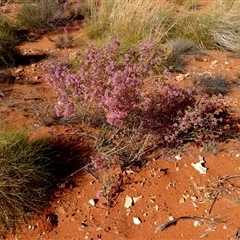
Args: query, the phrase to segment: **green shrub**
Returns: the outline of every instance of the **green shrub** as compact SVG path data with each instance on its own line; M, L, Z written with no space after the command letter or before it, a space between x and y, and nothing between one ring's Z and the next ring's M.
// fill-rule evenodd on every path
M171 39L181 37L192 41L199 46L209 49L219 48L239 53L240 51L240 36L239 32L240 24L240 16L238 10L240 6L240 2L232 0L226 1L215 1L207 8L198 12L194 12L186 11L176 17L174 26L170 30L168 37Z
M17 20L19 23L19 25L33 31L46 30L48 30L60 25L64 20L66 18L64 8L62 4L57 2L57 1L46 0L42 0L38 2L33 4L27 3L29 4L24 4L23 6L20 10L17 15Z
M212 16L207 13L203 12L196 15L196 13L187 13L180 16L179 16L177 21L173 28L171 30L169 34L169 38L171 39L176 38L182 38L187 39L193 42L200 47L205 48L209 48L207 49L214 47L214 42L212 37L211 32L210 32L213 26L213 21Z
M11 130L3 130L1 127L0 132L0 239L7 231L16 229L17 224L29 218L32 214L41 212L48 204L53 192L61 181L66 182L67 177L71 176L79 172L87 166L89 148L85 144L81 144L79 138L75 134L72 138L72 134L64 134L56 137L35 139L29 137L27 133Z
M48 145L46 141L30 141L26 135L22 133L17 133L13 131L5 131L1 130L0 133L0 236L8 230L14 229L17 222L28 217L30 212L35 212L40 210L46 202L50 189L52 189L54 182L54 169L49 157Z
M0 67L2 67L13 64L15 60L15 56L18 55L18 50L17 52L16 46L18 43L18 41L15 28L11 23L1 16L0 17Z

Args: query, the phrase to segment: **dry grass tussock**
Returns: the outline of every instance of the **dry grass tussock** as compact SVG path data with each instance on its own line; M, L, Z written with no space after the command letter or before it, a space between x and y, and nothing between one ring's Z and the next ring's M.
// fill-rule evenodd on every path
M160 4L156 4L156 1L150 0L141 0L135 1L119 0L113 1L107 0L103 0L100 4L96 4L96 1L91 0L87 2L90 12L90 17L87 24L85 28L85 31L92 39L101 37L103 38L109 35L117 34L122 35L129 42L136 42L141 39L149 38L150 36L156 40L162 41L167 36L168 32L171 28L174 23L173 19L175 13L175 9L176 8Z

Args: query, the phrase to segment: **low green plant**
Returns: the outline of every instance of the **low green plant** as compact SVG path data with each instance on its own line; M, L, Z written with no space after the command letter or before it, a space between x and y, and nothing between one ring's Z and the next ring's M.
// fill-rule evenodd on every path
M18 55L18 50L17 52L16 45L18 44L18 40L17 36L16 29L13 24L2 16L0 14L0 67L2 67L13 64L15 60L15 56Z
M67 11L66 10L66 6L63 4L57 1L46 0L42 0L35 3L28 3L24 4L18 13L16 18L18 22L19 26L24 27L30 30L34 31L47 30L52 29L64 23L67 16L66 15Z
M77 173L87 165L85 158L89 149L87 145L79 143L78 133L75 132L74 139L66 134L49 138L35 139L30 138L28 134L18 131L1 129L0 132L0 239L8 231L14 231L17 225L23 221L27 220L34 213L39 213L44 207L48 205L49 201L53 192L59 183L66 180L70 175Z
M198 14L190 12L188 12L178 17L175 24L169 33L169 37L170 39L179 38L187 39L193 42L198 46L202 48L207 48L209 49L214 47L214 43L210 30L212 29L213 25L213 20L212 16L205 12L200 13Z
M36 212L40 210L46 202L50 190L54 185L53 168L49 157L47 154L47 142L38 140L34 141L30 141L28 137L24 134L19 132L1 130L0 133L0 235L4 234L6 230L13 230L15 227L17 222L26 219L29 215L30 212Z
M17 224L22 221L28 219L32 213L39 212L48 203L51 192L56 184L59 172L58 168L61 168L61 162L52 158L57 153L53 151L54 146L50 141L44 140L30 140L28 136L24 133L11 130L1 130L0 131L0 236L3 236L8 230L14 230Z
M207 8L196 13L196 12L187 11L182 14L178 15L175 20L176 24L170 30L168 37L171 39L179 37L187 39L192 41L199 46L209 49L219 48L230 51L235 52L240 52L240 36L238 30L240 26L240 19L239 14L237 10L240 6L240 1L228 0L230 1L218 1L214 2Z

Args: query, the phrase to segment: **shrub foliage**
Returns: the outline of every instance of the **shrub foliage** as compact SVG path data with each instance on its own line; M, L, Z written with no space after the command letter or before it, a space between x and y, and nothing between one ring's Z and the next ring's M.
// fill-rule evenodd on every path
M166 145L178 143L186 141L194 141L199 143L210 138L218 138L222 133L221 129L224 121L225 109L221 99L216 97L210 97L197 94L197 91L193 89L183 89L176 85L156 81L150 77L160 74L169 74L165 67L164 52L157 43L151 42L141 43L135 48L131 48L126 52L120 51L120 43L115 39L113 44L108 44L98 48L91 46L79 57L79 70L75 72L71 71L71 67L68 62L51 61L46 65L48 73L46 76L46 81L56 89L58 96L58 103L56 106L58 116L63 116L68 117L74 112L74 108L80 108L84 101L94 106L102 109L106 117L108 124L117 127L121 127L136 128L144 134L149 131L157 136L161 143ZM152 81L144 81L148 77Z
M15 56L19 55L18 54L18 50L17 52L16 45L18 44L17 33L16 35L16 30L10 22L4 18L5 17L0 16L0 67L2 67L13 64L15 60Z

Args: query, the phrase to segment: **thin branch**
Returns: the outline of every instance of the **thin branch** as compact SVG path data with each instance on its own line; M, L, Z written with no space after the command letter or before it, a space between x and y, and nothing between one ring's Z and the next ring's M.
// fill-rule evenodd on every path
M233 176L229 176L221 177L218 181L218 183L223 183L227 180L229 179L236 178L240 177L240 175L231 175ZM219 190L218 190L214 197L214 198L209 210L208 211L209 215L211 213L213 206L214 205L216 201L218 196L219 196L222 191L221 189Z
M208 214L210 214L212 210L213 206L215 203L217 199L217 198L221 192L223 190L219 190L215 195L212 203L208 211Z
M221 177L219 180L219 182L223 183L225 181L229 179L236 178L240 177L240 175L231 175L233 176L229 176Z
M163 224L156 228L155 233L160 232L158 231L162 231L172 226L176 225L179 220L187 220L200 221L202 222L207 221L216 223L214 222L216 221L209 219L200 217L192 216L194 217L188 216L184 216L177 218L167 222Z

